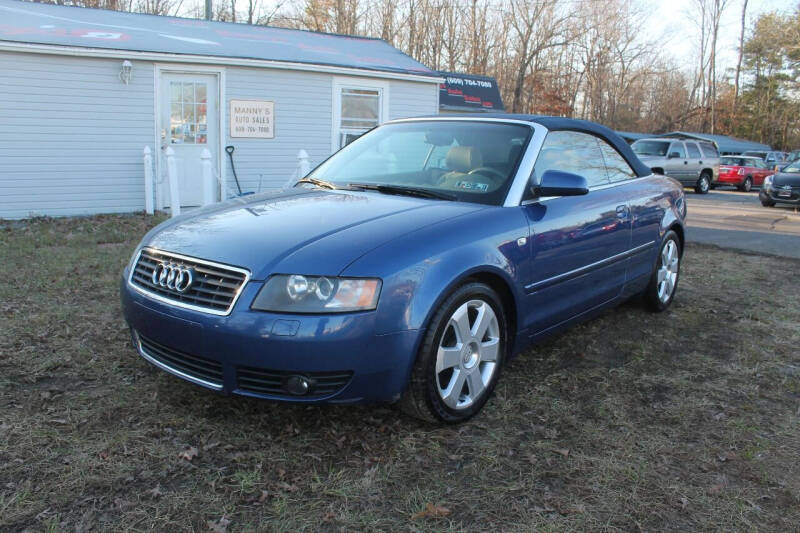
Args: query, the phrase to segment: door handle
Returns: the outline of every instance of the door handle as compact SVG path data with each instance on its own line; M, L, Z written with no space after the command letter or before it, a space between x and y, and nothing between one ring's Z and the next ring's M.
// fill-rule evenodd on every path
M621 219L625 219L628 217L629 209L627 205L621 205L616 207L616 211L617 217Z
M699 164L703 164L703 161L701 160L699 160Z
M687 165L688 163L688 161L684 161L684 164Z

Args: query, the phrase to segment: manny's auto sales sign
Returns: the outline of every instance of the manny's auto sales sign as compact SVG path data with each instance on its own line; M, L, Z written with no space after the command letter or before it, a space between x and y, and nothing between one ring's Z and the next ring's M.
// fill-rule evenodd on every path
M256 100L230 100L230 136L233 138L255 138L270 139L274 138L274 102L270 101Z

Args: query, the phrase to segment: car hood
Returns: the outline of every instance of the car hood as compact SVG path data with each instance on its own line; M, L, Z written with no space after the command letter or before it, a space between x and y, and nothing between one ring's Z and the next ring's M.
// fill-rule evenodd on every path
M397 237L425 226L486 207L478 204L442 201L383 194L374 192L290 189L283 191L243 197L171 219L157 227L146 236L141 244L162 250L247 268L254 279L264 279L272 273L293 273L335 276L361 255Z
M785 185L789 185L793 187L800 187L800 174L796 173L778 173L773 175L773 187L780 187Z

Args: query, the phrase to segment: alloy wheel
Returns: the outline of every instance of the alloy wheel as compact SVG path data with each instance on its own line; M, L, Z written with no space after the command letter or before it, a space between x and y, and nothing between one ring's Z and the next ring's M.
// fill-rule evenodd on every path
M710 183L708 178L706 177L708 176L702 175L699 180L698 185L700 192L704 194L708 192L710 187Z
M437 389L440 397L447 406L455 410L467 409L485 394L498 365L500 342L500 328L497 316L491 305L482 300L474 299L462 304L454 311L445 328L438 346L435 369Z
M663 303L667 303L673 294L677 280L679 268L679 259L678 246L674 240L668 240L661 252L660 265L657 274L657 292L659 300Z

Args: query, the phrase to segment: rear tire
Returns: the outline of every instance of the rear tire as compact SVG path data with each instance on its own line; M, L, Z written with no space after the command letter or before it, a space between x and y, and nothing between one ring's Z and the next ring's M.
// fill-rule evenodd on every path
M482 283L470 282L458 288L446 298L434 315L425 334L406 389L398 404L401 410L411 416L434 423L458 423L468 420L482 409L497 383L505 359L508 342L507 324L501 299L493 289Z
M670 230L665 235L653 268L650 281L643 294L643 298L647 308L654 312L661 312L667 309L672 302L678 285L682 255L680 240L675 232Z
M744 181L741 185L737 187L739 191L744 192L750 192L752 189L752 178L749 176L747 176Z
M703 172L700 176L696 183L695 188L695 192L698 194L706 194L710 191L711 182L710 177L707 172Z

